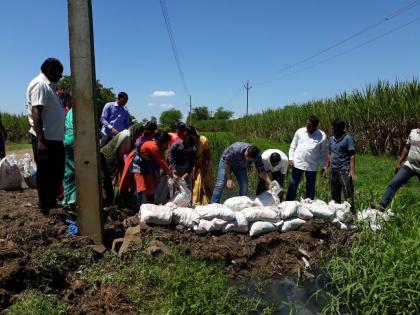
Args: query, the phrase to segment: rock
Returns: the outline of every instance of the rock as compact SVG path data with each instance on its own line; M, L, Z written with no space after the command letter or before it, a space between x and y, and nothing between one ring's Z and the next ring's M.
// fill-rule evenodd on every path
M119 250L123 243L124 239L125 238L116 238L118 239L114 239L112 245L112 251L116 252L117 254Z
M138 215L134 215L134 216L129 217L124 220L123 223L123 225L126 229L127 228L133 227L139 225L139 219Z
M140 232L141 228L140 230L140 225L138 225L136 226L127 228L126 233L125 231L125 236L131 236L131 235L135 236L139 236Z
M94 245L91 247L93 251L101 255L103 255L106 251L106 247L102 244L96 244L98 245Z
M142 244L141 243L141 238L140 240L139 236L133 235L129 235L125 237L124 236L123 242L120 247L119 252L118 250L118 255L120 258L124 256L130 248L130 246L134 246Z
M156 240L152 240L146 250L148 254L154 257L162 254L168 257L169 258L173 259L174 257L170 250L168 246L166 246L163 242Z

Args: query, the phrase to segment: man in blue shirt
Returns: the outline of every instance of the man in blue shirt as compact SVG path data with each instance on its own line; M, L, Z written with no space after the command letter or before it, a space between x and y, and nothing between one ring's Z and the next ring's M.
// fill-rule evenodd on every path
M128 95L124 92L119 92L117 101L108 103L104 106L101 117L102 128L101 130L102 136L100 140L100 147L104 146L117 134L121 131L128 128L131 124L130 116L125 106L128 100Z
M356 178L355 169L355 148L353 138L345 131L346 125L344 121L338 119L333 122L333 135L329 140L329 154L328 163L330 170L331 196L336 203L341 203L341 198L342 192L346 200L350 202L352 211L354 212L354 191L353 182Z

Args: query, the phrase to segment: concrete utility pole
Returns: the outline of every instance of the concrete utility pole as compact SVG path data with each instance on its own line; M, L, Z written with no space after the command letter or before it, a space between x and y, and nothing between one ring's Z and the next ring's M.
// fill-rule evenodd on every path
M249 85L249 80L248 80L246 85L244 85L244 87L246 90L247 94L246 109L246 116L248 116L248 108L249 94L249 90L253 87Z
M100 168L99 149L97 133L97 109L95 99L95 86L96 82L92 14L91 0L68 0L68 16L70 47L70 56L71 66L73 103L75 139L74 138L76 183L78 210L78 223L81 233L89 237L97 244L103 243L102 193L100 181Z
M189 97L189 125L193 124L192 123L192 109L191 94Z

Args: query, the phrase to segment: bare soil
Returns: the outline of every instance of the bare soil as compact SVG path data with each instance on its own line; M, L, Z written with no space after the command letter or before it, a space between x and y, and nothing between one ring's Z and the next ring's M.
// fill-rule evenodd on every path
M280 278L284 276L296 276L309 278L316 274L324 258L338 247L344 247L350 239L352 232L337 230L327 222L313 219L298 230L285 233L274 232L255 238L240 234L213 234L199 236L181 226L159 227L141 226L140 238L150 237L176 247L184 254L209 261L223 261L229 278ZM12 192L0 191L0 311L10 306L21 291L29 287L37 287L37 280L32 269L31 260L47 248L57 243L69 248L91 247L92 242L84 236L67 236L65 220L75 215L63 209L52 210L48 216L42 214L37 208L37 190L25 189ZM51 280L47 283L67 306L70 314L135 314L135 307L127 301L126 287L98 284L94 287L88 287L77 277L77 265L63 270L44 270L44 277ZM131 211L113 209L107 214L105 229L105 246L110 250L114 239L123 237L127 228L138 224L138 219ZM305 269L304 257L311 266ZM100 259L101 255L95 255L96 259Z

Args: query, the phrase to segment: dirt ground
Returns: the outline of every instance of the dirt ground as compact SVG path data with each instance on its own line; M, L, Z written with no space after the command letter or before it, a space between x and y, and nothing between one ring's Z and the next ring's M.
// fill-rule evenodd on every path
M321 258L330 253L338 246L344 246L350 239L351 233L337 230L327 222L315 220L303 225L299 230L285 233L274 232L255 238L239 234L211 234L203 236L197 235L180 226L158 227L141 226L140 237L150 237L176 247L186 255L210 261L223 261L229 278L251 277L255 279L264 278L280 278L284 276L296 276L310 278L316 274L320 266ZM48 216L42 215L36 206L37 202L37 190L25 189L18 192L10 192L0 191L0 311L10 306L21 291L28 287L37 286L31 262L39 252L57 243L68 248L78 248L92 245L91 241L84 237L67 236L65 220L73 216L63 209L52 210ZM126 299L124 288L107 285L88 288L77 278L77 265L73 269L45 271L51 279L51 284L61 298L69 307L70 313L79 314L135 314L135 309ZM105 246L110 250L113 240L124 236L126 227L138 225L138 218L128 211L113 209L106 218L105 233ZM303 257L309 262L310 268L305 268Z

